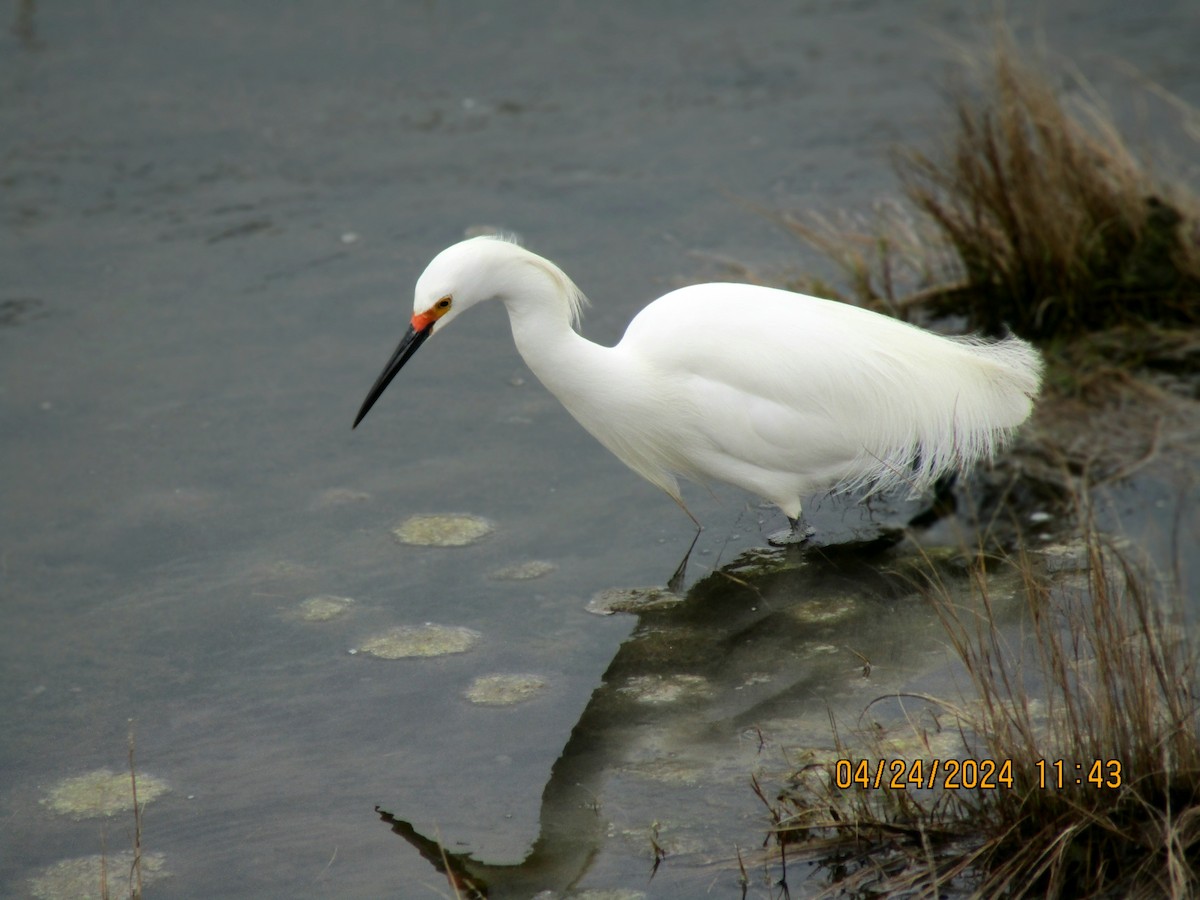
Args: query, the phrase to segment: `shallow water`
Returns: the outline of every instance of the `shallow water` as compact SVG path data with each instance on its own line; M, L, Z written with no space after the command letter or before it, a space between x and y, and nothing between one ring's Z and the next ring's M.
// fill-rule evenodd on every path
M373 813L375 804L493 863L519 860L538 835L544 789L565 746L604 776L587 884L686 897L702 882L734 891L733 847L758 847L767 820L745 781L761 756L750 726L825 716L805 691L776 691L791 643L745 661L732 650L740 614L710 608L687 628L718 671L643 672L609 692L604 681L644 645L632 616L592 616L584 606L603 589L665 583L693 535L677 508L595 445L524 370L499 309L480 309L419 354L357 432L348 425L402 329L414 279L430 255L478 225L512 229L567 270L593 299L585 333L610 343L645 301L678 283L732 276L725 260L772 278L818 263L753 208L860 208L893 185L885 156L895 141L923 139L935 123L947 55L935 34L977 31L962 3L645 4L480 6L466 3L270 4L45 4L14 2L0 40L0 472L0 722L0 892L21 895L48 865L129 845L130 819L64 818L40 801L60 778L125 766L131 719L140 768L171 786L146 808L143 844L164 859L152 896L432 896L448 893L443 879ZM1121 58L1194 104L1200 99L1200 19L1185 0L1144 8L1076 0L1058 4L1008 3L1024 30L1034 22L1105 91ZM780 517L735 492L695 490L688 505L707 525L691 561L695 580L780 527ZM423 659L378 659L354 651L376 633L432 622L481 634L468 652ZM412 514L469 513L494 522L495 531L470 547L401 546L391 532ZM876 562L860 559L843 594L884 631L924 629L919 608L878 606ZM477 705L463 695L478 676L537 675L546 689L513 707ZM812 521L832 543L860 532L864 514L825 499L811 508ZM353 599L341 616L309 622L300 604L321 594ZM648 833L654 821L673 854L649 883ZM529 581L488 577L534 559L556 567ZM1135 108L1127 113L1154 135L1160 118ZM806 625L839 646L836 620ZM901 675L915 663L899 654L890 664ZM695 739L711 714L724 724Z

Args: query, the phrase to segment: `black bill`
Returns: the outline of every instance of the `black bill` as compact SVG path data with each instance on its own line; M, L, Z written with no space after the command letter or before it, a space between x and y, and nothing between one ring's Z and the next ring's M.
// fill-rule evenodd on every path
M419 332L411 325L366 397L355 419L352 427L356 427L366 415L396 375L408 360L431 334L433 324L432 322Z

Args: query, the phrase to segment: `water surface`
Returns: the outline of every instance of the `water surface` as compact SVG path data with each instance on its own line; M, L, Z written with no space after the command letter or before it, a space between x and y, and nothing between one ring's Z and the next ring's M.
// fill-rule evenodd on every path
M687 897L701 880L734 892L733 847L756 845L766 821L743 776L761 757L750 726L824 714L811 691L778 692L768 711L734 688L780 671L770 653L709 686L724 718L696 770L678 762L684 792L657 792L653 765L679 751L675 726L701 727L683 707L651 703L617 740L606 716L594 748L573 735L606 671L630 649L636 619L589 615L584 605L604 588L664 583L693 535L677 508L596 446L522 367L500 309L480 309L424 349L355 433L352 414L403 329L415 277L432 254L480 225L512 229L567 270L593 299L585 333L611 343L646 300L687 281L732 277L729 260L767 278L820 264L754 209L859 208L893 186L886 155L896 141L925 139L936 125L947 54L936 34L977 34L976 8L956 2L567 4L371 3L39 4L11 3L0 43L0 472L0 711L1 891L20 896L38 871L62 859L128 846L132 821L58 817L40 801L56 780L102 768L124 770L132 720L139 766L172 786L145 810L144 841L172 873L151 888L156 896L442 896L446 883L373 813L376 803L490 862L519 860L538 836L543 790L564 746L630 760L637 805L601 804L603 841L584 884ZM1103 89L1118 83L1112 60L1123 58L1186 99L1200 100L1200 20L1190 4L1073 3L1008 3L1025 36L1039 29ZM781 526L779 516L736 492L694 490L688 504L707 526L693 557L693 581ZM429 622L475 630L482 637L467 653L391 661L353 652L378 631ZM468 547L405 547L390 532L411 514L470 513L495 522L495 532ZM479 675L536 674L547 687L527 702L493 709L463 696ZM814 507L813 522L834 540L857 532L862 515L826 500ZM648 882L647 834L657 820L665 839L696 841ZM354 599L344 614L317 623L297 614L303 600L326 594ZM691 626L711 656L733 659L712 610ZM488 573L537 558L556 569L531 581L491 579ZM893 606L871 607L877 620L914 615ZM858 665L842 652L835 665L849 679Z

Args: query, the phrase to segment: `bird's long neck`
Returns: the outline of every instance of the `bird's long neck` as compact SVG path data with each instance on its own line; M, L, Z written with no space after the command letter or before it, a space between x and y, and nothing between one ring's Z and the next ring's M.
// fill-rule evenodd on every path
M542 383L578 418L580 404L587 404L599 386L613 377L610 357L613 351L585 339L574 330L572 322L572 307L566 291L574 288L564 277L561 283L554 272L532 270L536 273L523 280L523 284L503 297L509 315L514 341L525 362Z
M674 452L655 436L662 412L661 391L654 390L655 374L619 344L611 348L589 342L573 329L572 283L553 266L523 280L520 291L510 290L500 294L508 310L515 344L530 369L585 429L632 469L681 503L677 482L672 470L676 460Z

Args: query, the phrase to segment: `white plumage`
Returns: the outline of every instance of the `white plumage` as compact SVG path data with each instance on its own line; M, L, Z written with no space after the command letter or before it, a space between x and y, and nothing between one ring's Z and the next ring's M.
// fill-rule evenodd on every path
M802 501L820 491L856 487L879 490L906 484L917 493L948 472L962 469L990 456L1029 415L1040 384L1042 361L1037 351L1016 336L995 342L942 336L854 306L760 286L723 283L702 284L675 290L651 303L633 319L620 343L609 349L585 340L574 329L584 297L559 267L512 243L494 238L476 238L451 246L435 257L416 284L412 325L360 409L356 425L423 340L475 303L497 298L507 306L516 346L532 371L588 431L627 465L683 505L677 477L737 485L776 504L790 519L797 539Z

